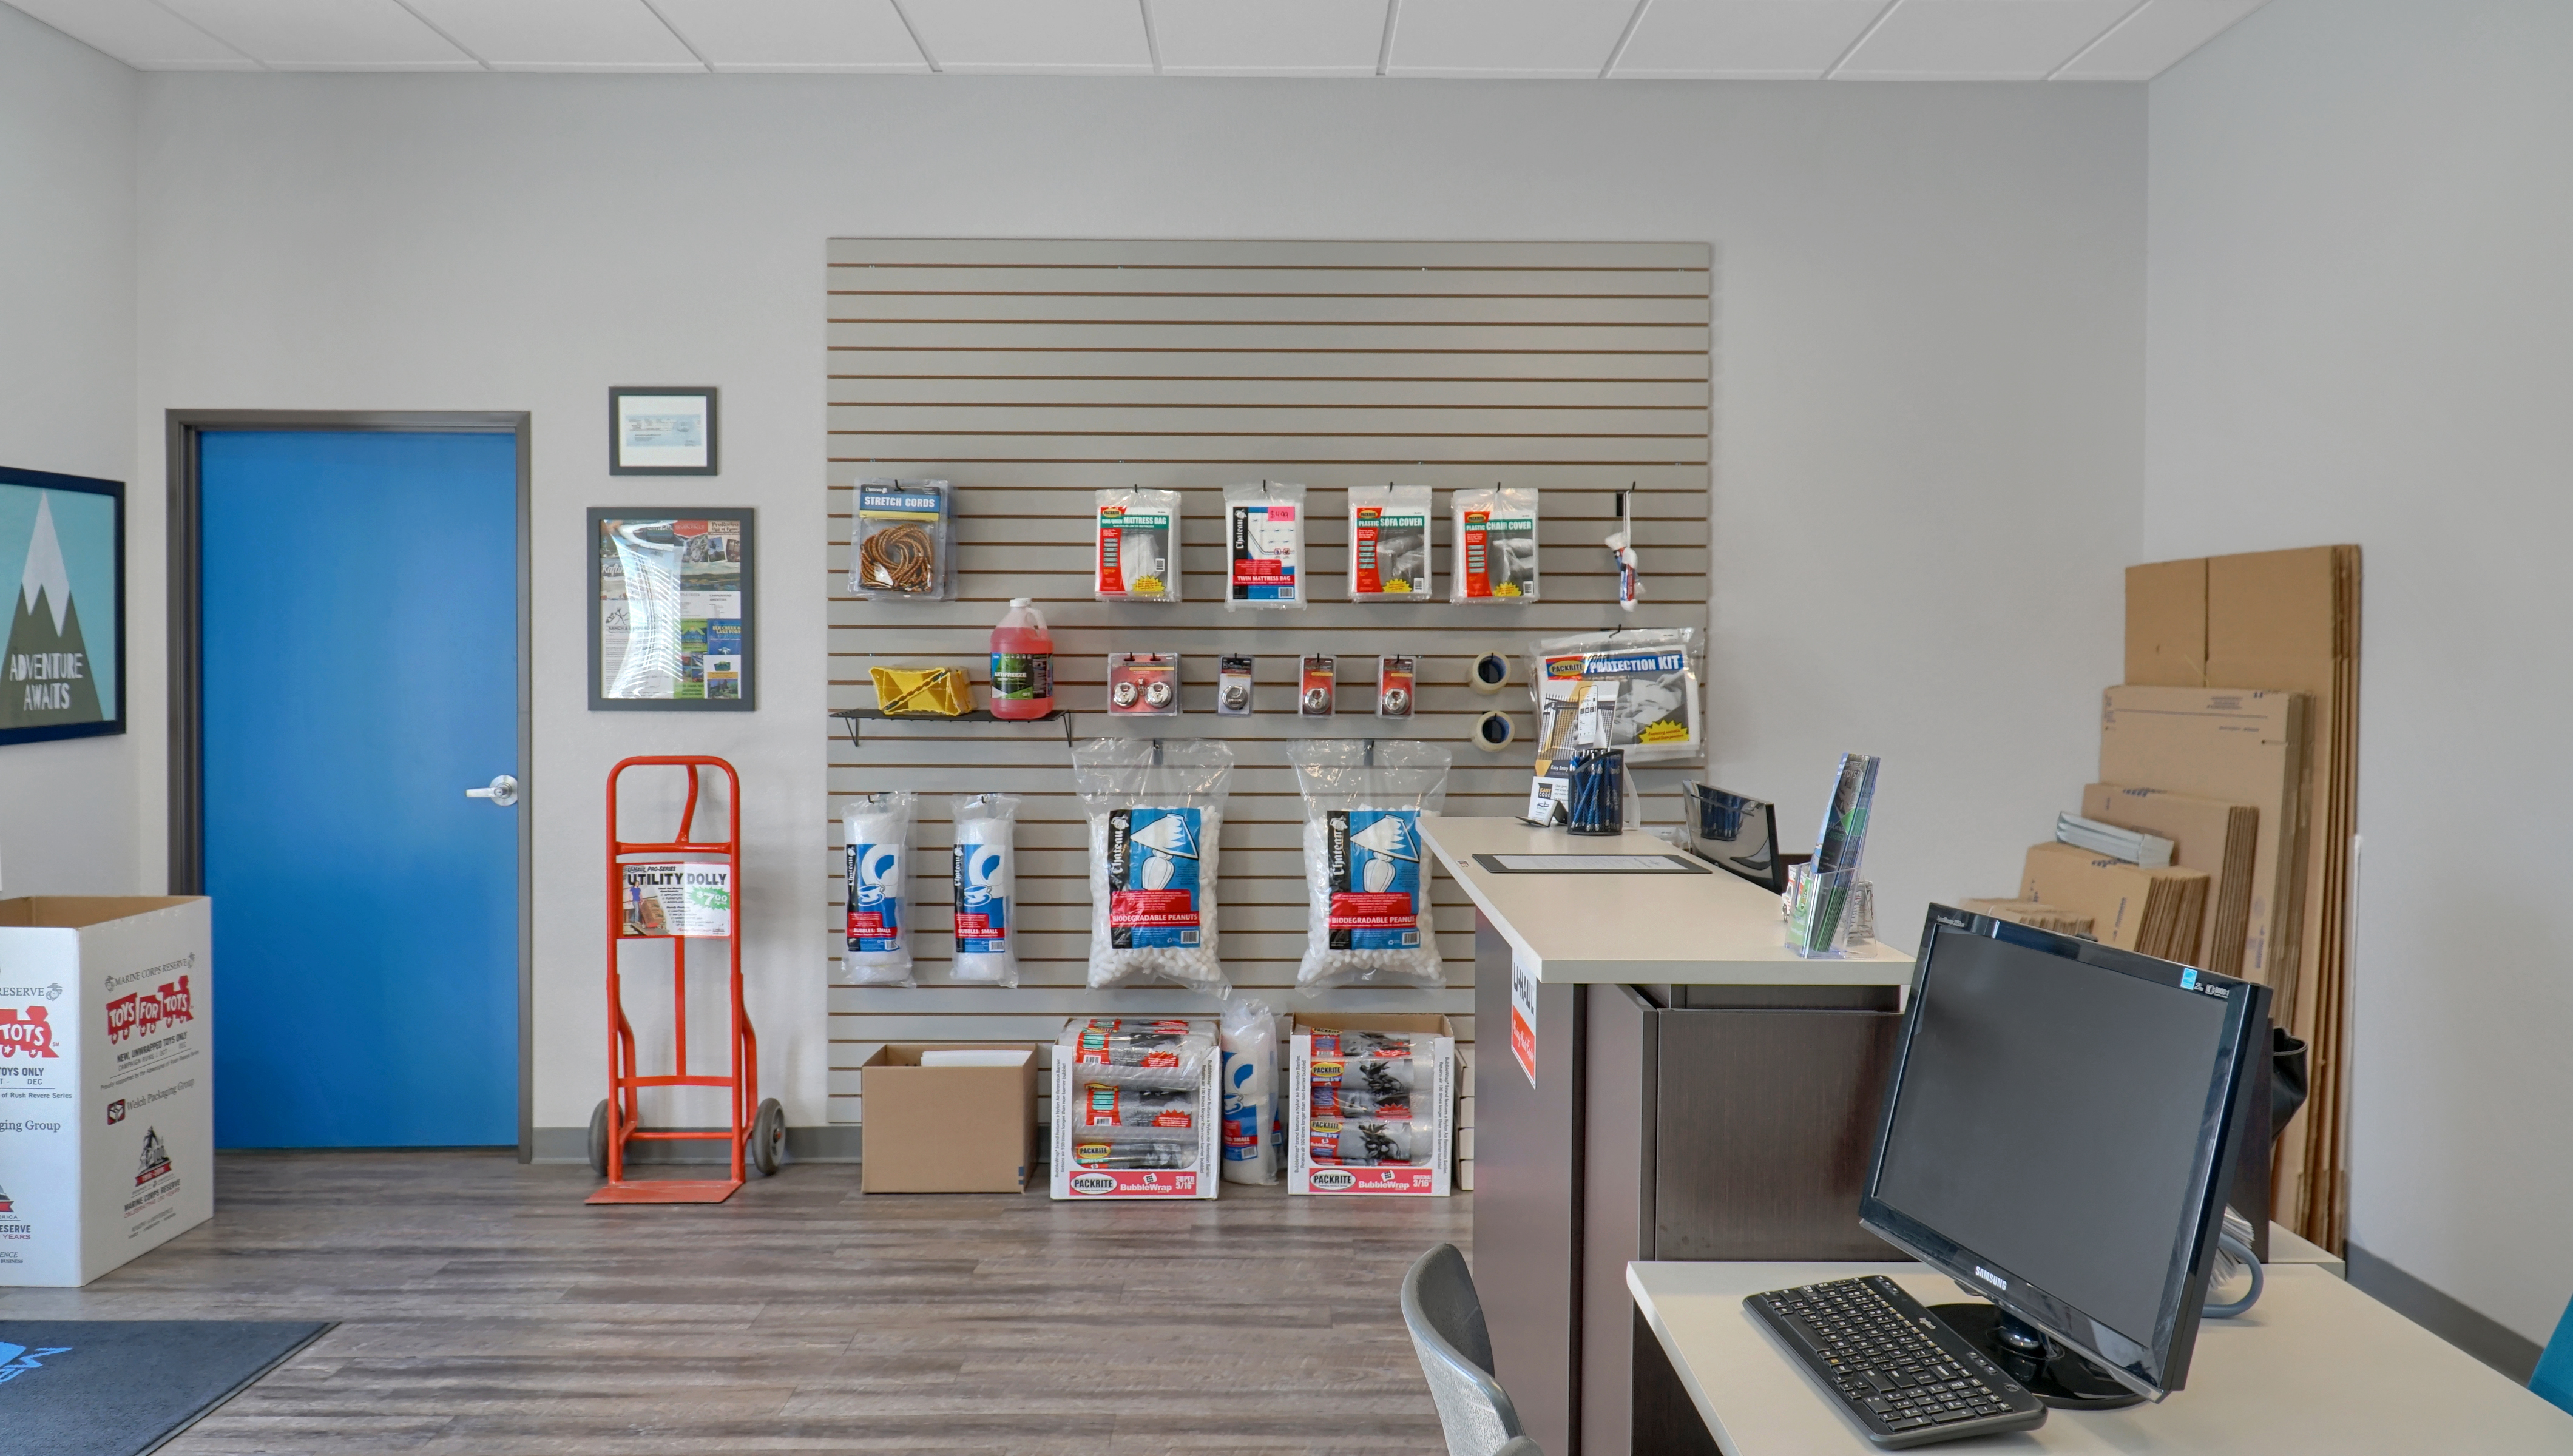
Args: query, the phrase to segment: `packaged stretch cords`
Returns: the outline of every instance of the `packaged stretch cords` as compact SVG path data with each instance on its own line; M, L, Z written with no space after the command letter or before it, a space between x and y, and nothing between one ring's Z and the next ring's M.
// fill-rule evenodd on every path
M1431 531L1433 492L1429 486L1353 486L1348 490L1349 534L1349 589L1352 600L1427 600L1431 589Z
M1305 487L1295 484L1266 482L1225 487L1229 565L1226 604L1228 608L1302 608L1306 603L1305 583L1301 568Z
M1282 1176L1282 1128L1279 1084L1280 1044L1275 1016L1263 1001L1240 997L1226 1003L1221 1020L1223 1108L1221 1177L1227 1181L1254 1184L1274 1183Z
M1539 495L1538 489L1497 487L1489 489L1460 489L1453 492L1455 559L1451 573L1451 603L1533 602L1539 598L1537 530Z
M923 601L949 600L954 596L952 494L947 480L860 480L854 547L848 584L853 593L866 598Z
M1695 759L1703 752L1695 664L1702 650L1694 627L1621 629L1538 640L1531 645L1529 689L1539 714L1539 742L1562 747L1593 746L1620 749L1629 764ZM1605 727L1604 737L1579 731L1576 723L1566 723L1558 736L1558 719L1594 712Z
M904 920L909 837L915 813L916 795L905 790L870 795L849 805L844 814L846 920L842 983L863 986L915 986L911 941Z
M1085 803L1089 825L1093 926L1087 984L1095 990L1163 982L1192 990L1222 992L1228 988L1218 955L1218 857L1223 816L1233 763L1232 751L1222 742L1102 738L1074 750L1074 784Z
M957 983L1011 987L1018 986L1014 822L1021 800L1010 794L959 796L952 801L955 958L952 976Z
M1197 1092L1192 1090L1167 1089L1094 1082L1084 1085L1077 1114L1083 1126L1160 1127L1186 1129L1196 1126Z
M1300 992L1336 986L1406 986L1439 989L1446 985L1427 898L1428 856L1419 834L1418 818L1441 810L1452 755L1442 746L1406 740L1306 739L1288 745L1304 804L1304 848L1309 910L1308 939L1295 982Z
M1314 1120L1309 1125L1307 1148L1312 1163L1326 1165L1417 1164L1428 1160L1432 1142L1432 1130L1424 1125L1416 1134L1411 1123L1370 1120Z
M1101 600L1172 602L1180 600L1181 577L1179 553L1183 497L1180 491L1132 487L1096 491L1095 597Z

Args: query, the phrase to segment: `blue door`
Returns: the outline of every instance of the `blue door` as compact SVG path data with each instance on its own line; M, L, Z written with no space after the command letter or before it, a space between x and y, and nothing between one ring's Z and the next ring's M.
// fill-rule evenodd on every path
M515 1144L518 1137L518 813L463 791L517 773L516 441L507 433L207 430L201 437L204 867L214 918L216 1139L220 1146L275 1147Z

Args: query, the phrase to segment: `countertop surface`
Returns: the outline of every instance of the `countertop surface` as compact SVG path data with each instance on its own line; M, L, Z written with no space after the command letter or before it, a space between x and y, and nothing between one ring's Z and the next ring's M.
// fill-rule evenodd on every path
M1910 984L1913 955L1878 943L1842 959L1804 959L1787 948L1778 896L1712 866L1704 875L1576 874L1491 874L1473 862L1475 854L1620 855L1687 855L1664 840L1632 832L1613 837L1575 836L1562 829L1540 829L1509 818L1422 817L1421 830L1441 865L1510 945L1515 958L1543 983L1825 986Z

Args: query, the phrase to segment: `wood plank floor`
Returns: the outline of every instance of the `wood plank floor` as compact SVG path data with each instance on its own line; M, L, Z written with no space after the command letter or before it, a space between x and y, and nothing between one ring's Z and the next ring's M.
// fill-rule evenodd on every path
M167 1448L171 1456L253 1452L704 1453L716 1452L1320 1453L1440 1452L1444 1446L1396 1305L1400 1271L1434 1242L1467 1243L1470 1199L1289 1199L1277 1189L1228 1186L1219 1201L1166 1205L1055 1203L1043 1196L861 1196L852 1164L795 1165L713 1207L588 1207L585 1168L519 1165L505 1153L224 1153L216 1219L81 1290L0 1290L0 1316L330 1318L343 1325Z

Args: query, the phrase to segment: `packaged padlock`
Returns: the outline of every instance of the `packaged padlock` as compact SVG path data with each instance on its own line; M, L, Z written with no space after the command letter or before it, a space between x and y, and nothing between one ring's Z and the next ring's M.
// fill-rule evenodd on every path
M1220 659L1217 711L1222 716L1250 716L1254 711L1254 658L1248 654L1223 654Z
M1334 659L1328 655L1306 655L1301 660L1297 704L1298 716L1328 718L1334 713Z
M1417 671L1417 658L1409 655L1380 655L1377 660L1376 715L1383 718L1408 719L1413 713Z
M1113 653L1108 656L1107 673L1108 710L1112 716L1174 716L1180 713L1180 655L1168 653Z

